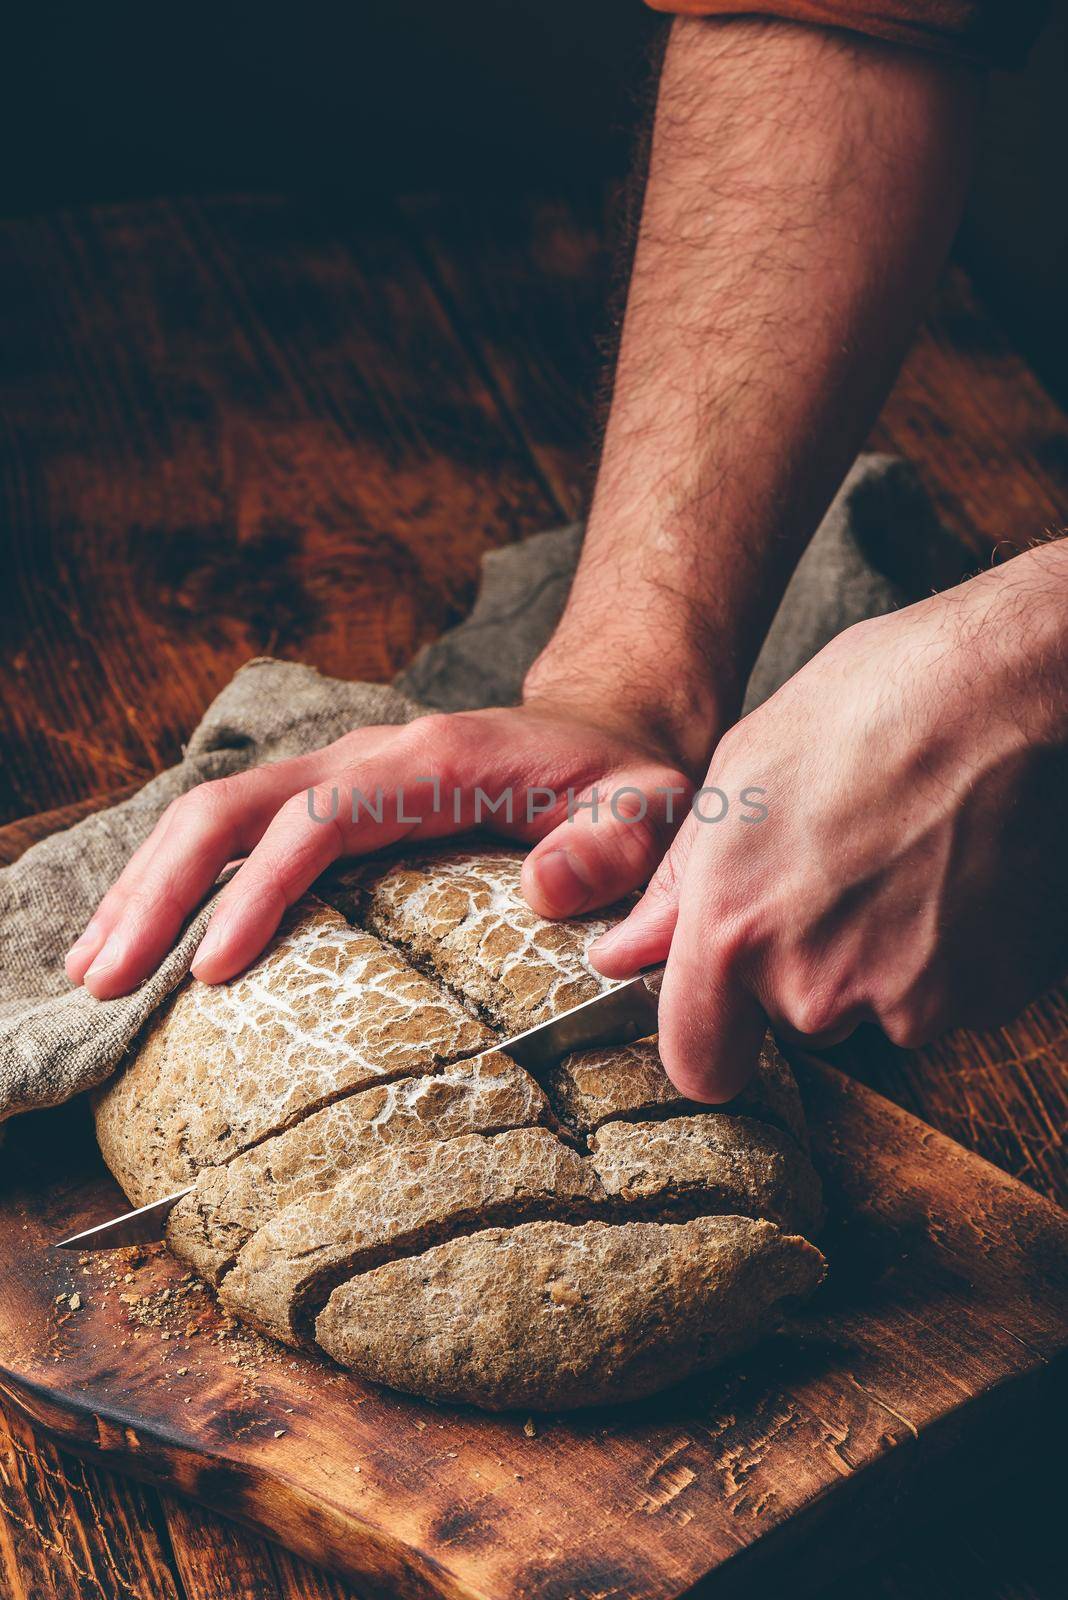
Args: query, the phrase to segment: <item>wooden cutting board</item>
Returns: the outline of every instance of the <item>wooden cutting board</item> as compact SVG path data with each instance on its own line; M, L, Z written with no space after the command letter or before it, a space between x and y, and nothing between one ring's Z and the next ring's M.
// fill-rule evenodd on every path
M814 1302L750 1357L646 1404L569 1417L491 1417L402 1398L224 1325L210 1297L162 1248L80 1257L48 1248L51 1240L113 1214L123 1199L98 1159L83 1105L26 1118L9 1130L0 1212L0 1389L65 1444L189 1495L348 1575L363 1595L599 1600L682 1596L693 1588L717 1597L752 1595L755 1581L799 1595L915 1514L936 1514L991 1475L1015 1469L1047 1427L1068 1344L1068 1216L1030 1190L830 1067L808 1062L799 1071L833 1219L824 1241L830 1276Z

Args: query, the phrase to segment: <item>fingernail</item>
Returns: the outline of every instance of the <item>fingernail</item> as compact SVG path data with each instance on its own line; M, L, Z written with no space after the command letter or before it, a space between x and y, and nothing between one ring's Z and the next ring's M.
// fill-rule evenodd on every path
M618 924L601 935L590 945L589 950L590 955L608 953L615 946L624 927L626 922Z
M222 934L217 924L212 923L209 927L196 951L191 967L194 976L198 976L198 969L206 962L211 960L219 951L223 942Z
M117 964L123 953L123 942L117 933L112 933L109 937L96 957L87 970L85 975L86 979L100 975Z
M582 910L590 900L593 886L584 866L573 853L563 848L549 852L538 860L536 870L538 888L550 908L558 915L572 915Z
M83 931L68 951L68 955L72 955L99 936L101 930L98 922L94 919L89 922Z

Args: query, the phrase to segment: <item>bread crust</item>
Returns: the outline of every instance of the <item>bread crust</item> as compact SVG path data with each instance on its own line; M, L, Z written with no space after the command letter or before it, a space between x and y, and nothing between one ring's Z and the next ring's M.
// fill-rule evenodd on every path
M609 1122L590 1138L591 1162L607 1194L633 1206L655 1207L663 1214L695 1207L707 1213L719 1212L767 1218L789 1231L817 1232L822 1220L821 1186L810 1161L787 1133L749 1118L707 1113L655 1122Z
M547 1221L494 1229L438 1245L418 1256L386 1264L336 1288L316 1322L316 1338L335 1360L369 1378L441 1400L473 1403L491 1410L518 1408L561 1409L641 1398L722 1361L773 1328L784 1306L813 1292L825 1267L818 1249L767 1222L735 1217L713 1217L681 1223L569 1224Z
M417 1252L443 1238L534 1215L586 1215L605 1195L591 1164L545 1128L526 1128L493 1136L472 1135L387 1151L344 1175L329 1191L308 1196L281 1212L251 1238L220 1285L220 1298L227 1309L284 1342L299 1343L307 1338L310 1322L338 1278L376 1265L384 1259Z
M615 921L611 912L548 923L530 910L519 888L522 857L509 850L458 851L441 846L381 867L364 868L360 880L361 916L368 928L409 955L415 964L476 1005L483 1016L507 1033L518 1033L599 994L611 985L588 962L589 945Z

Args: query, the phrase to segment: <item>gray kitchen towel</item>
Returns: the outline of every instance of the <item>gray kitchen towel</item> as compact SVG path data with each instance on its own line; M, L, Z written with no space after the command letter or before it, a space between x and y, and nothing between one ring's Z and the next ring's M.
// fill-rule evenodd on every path
M834 636L855 621L884 613L964 576L964 551L942 528L911 466L896 458L868 453L858 458L795 571L752 673L743 707L747 713L776 690ZM479 593L469 618L425 648L395 680L396 687L427 706L447 710L514 703L519 700L524 674L554 629L562 613L582 545L583 525L575 523L485 555Z
M486 557L481 591L471 617L423 651L393 687L328 679L309 667L264 659L248 663L209 707L177 765L153 779L133 797L35 845L0 875L0 1121L20 1111L56 1104L106 1079L146 1020L185 976L211 910L210 898L189 923L176 947L134 994L101 1003L66 981L62 959L106 890L170 802L200 782L316 749L358 726L408 722L427 709L510 703L517 700L524 672L551 632L563 606L581 543L581 529L574 527L531 538ZM917 597L917 586L893 578L883 557L944 537L933 524L931 509L909 468L886 458L861 457L795 573L753 675L749 703L768 695L842 627Z

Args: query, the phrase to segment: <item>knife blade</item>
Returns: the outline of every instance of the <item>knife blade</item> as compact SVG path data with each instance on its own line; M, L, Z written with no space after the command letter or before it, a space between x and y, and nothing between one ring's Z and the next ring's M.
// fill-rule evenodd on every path
M157 1241L163 1237L166 1220L174 1206L193 1190L190 1185L165 1197L115 1217L55 1243L53 1248L88 1250L108 1249Z
M659 978L664 972L663 964L650 968L512 1038L489 1047L493 1051L501 1051L535 1074L578 1049L625 1044L652 1034L657 1028ZM169 1213L192 1190L192 1185L56 1242L53 1248L91 1251L152 1242L162 1238Z

